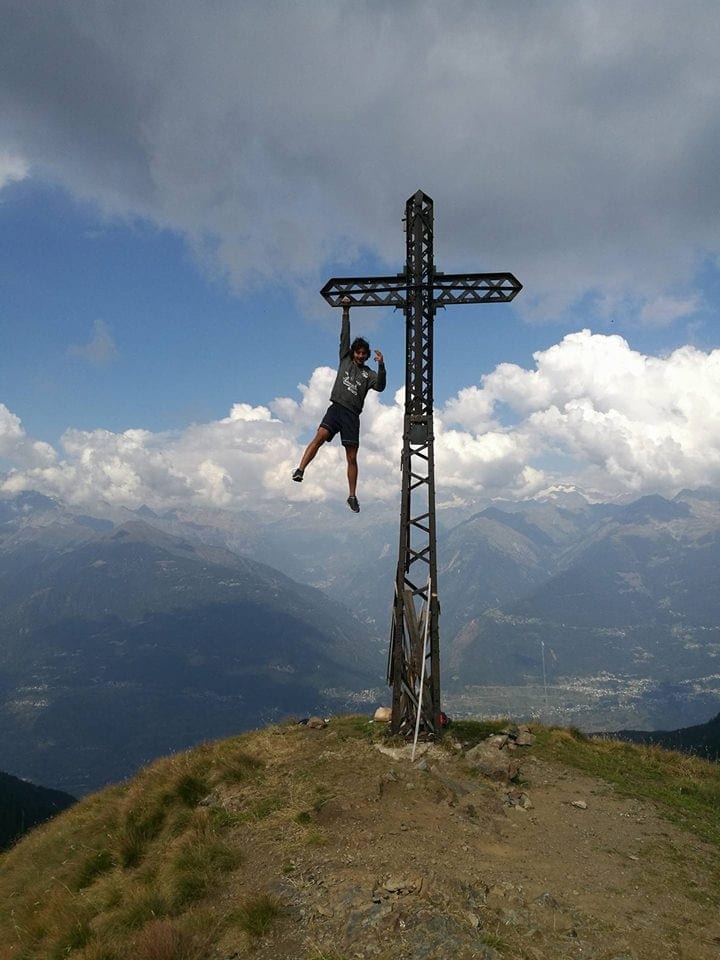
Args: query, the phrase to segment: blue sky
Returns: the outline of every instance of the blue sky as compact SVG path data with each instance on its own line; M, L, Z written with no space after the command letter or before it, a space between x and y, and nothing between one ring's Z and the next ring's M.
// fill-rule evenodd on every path
M23 413L23 420L34 435L55 443L69 425L118 431L136 427L158 430L180 429L190 422L223 417L237 399L259 404L296 385L282 380L288 369L276 365L277 344L301 323L286 289L268 290L252 298L236 294L221 277L209 276L188 253L180 235L144 220L125 221L101 217L92 204L75 202L64 190L30 181L7 188L0 213L3 229L2 259L4 264L3 311L14 331L2 356L2 380L8 405ZM301 346L296 381L306 374L313 359L300 330L294 340Z
M435 199L435 265L446 272L511 270L526 287L511 306L452 307L437 316L435 366L439 478L450 500L480 503L494 497L536 495L563 484L606 499L715 483L720 472L719 356L720 200L716 171L720 132L719 26L715 3L526 3L430 2L218 2L202 9L191 1L0 2L4 31L0 43L0 322L0 484L7 493L30 488L81 502L238 507L264 501L335 498L345 485L340 450L323 450L324 465L300 489L285 482L327 403L340 319L318 294L329 277L398 272L405 261L402 220L406 198L420 188ZM390 384L365 412L361 479L369 496L381 500L396 495L405 325L400 312L357 309L352 327L385 352Z
M22 414L24 425L35 436L56 444L69 424L87 430L100 427L118 432L138 426L156 431L181 429L190 422L220 418L236 400L265 405L277 396L291 394L319 363L335 365L339 312L327 306L317 290L317 315L305 316L287 285L280 283L251 292L234 289L225 278L202 268L177 233L138 219L130 221L103 217L91 203L75 201L65 190L29 179L5 188L2 201L3 316L13 329L0 360L5 403ZM554 344L558 328L523 323L510 305L463 306L438 311L435 328L436 343L435 398L440 404L501 362L529 363L533 351ZM390 390L403 386L405 318L400 311L372 308L352 311L353 328L387 352ZM371 276L401 271L405 255L401 220L406 198L399 198L394 218L397 229L397 260L389 265L367 255L353 264L352 275ZM495 269L488 261L455 266L469 272ZM443 236L438 237L436 259L440 270ZM442 210L436 211L437 229L442 230ZM337 265L341 276L348 275L347 265Z

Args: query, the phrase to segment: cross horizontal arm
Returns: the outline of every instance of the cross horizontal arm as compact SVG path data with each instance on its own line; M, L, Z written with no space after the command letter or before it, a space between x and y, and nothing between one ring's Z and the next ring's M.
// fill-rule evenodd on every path
M522 289L522 284L510 273L460 274L440 274L436 273L433 278L433 306L442 306L450 304L500 302L510 302Z
M404 307L406 300L407 281L404 274L369 278L334 278L328 281L322 289L321 294L331 306L385 306Z
M433 278L433 306L467 303L510 302L522 289L522 284L510 273L456 274L434 273ZM321 294L331 306L382 306L405 307L409 287L405 273L392 276L357 278L334 278L328 281L322 289Z

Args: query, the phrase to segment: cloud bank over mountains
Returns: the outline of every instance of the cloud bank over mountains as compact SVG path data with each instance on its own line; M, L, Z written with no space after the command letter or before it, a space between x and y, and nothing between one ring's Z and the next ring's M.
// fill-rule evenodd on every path
M623 338L581 330L536 355L533 370L502 363L476 386L466 387L436 412L436 475L439 502L483 503L494 497L520 498L537 495L556 484L572 485L598 499L655 492L671 495L683 488L717 484L720 480L720 349L705 353L687 345L665 357L645 356L631 349ZM81 505L109 504L160 509L188 506L258 508L275 501L345 499L345 458L338 442L323 447L301 486L290 481L290 474L327 405L335 370L320 366L307 383L298 385L298 397L279 397L268 406L253 406L238 400L223 420L193 425L175 434L156 434L139 428L121 432L67 430L60 451L27 436L17 415L0 404L0 455L12 466L0 483L3 493L32 489ZM362 419L360 466L360 500L394 502L398 496L403 410L402 390L393 396L370 393Z
M527 290L517 309L547 318L582 300L599 313L624 306L647 326L666 324L695 312L694 274L720 251L718 226L720 130L717 9L713 0L679 6L670 0L523 3L462 0L399 2L320 0L301 5L280 0L114 2L5 0L0 48L4 70L0 102L0 183L28 174L56 183L114 215L144 218L182 234L202 260L240 288L282 279L315 290L328 264L349 264L364 250L395 266L398 257L395 215L381 223L376 215L421 188L436 199L445 270L514 270ZM466 259L480 248L489 261L476 267Z

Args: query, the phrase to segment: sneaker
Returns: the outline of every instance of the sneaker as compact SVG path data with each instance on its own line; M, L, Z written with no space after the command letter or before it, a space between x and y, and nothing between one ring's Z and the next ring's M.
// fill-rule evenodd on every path
M359 504L356 496L349 496L347 499L347 503L351 510L356 513L360 512Z
M292 480L298 482L302 482L304 473L303 469L297 468L292 475Z

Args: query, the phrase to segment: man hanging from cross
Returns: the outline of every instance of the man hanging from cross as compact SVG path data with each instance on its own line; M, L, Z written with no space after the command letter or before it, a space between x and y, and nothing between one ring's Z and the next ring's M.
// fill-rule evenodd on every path
M353 512L358 513L360 509L356 494L358 472L357 457L359 442L360 416L368 390L373 389L381 393L386 387L386 372L382 352L376 349L374 358L378 365L377 373L365 364L370 356L370 345L364 338L358 337L350 342L349 306L343 304L339 354L340 361L335 381L330 397L330 405L323 418L315 436L308 445L303 455L299 466L292 475L293 481L302 482L305 469L325 442L330 441L339 432L346 455L349 492L347 503Z

